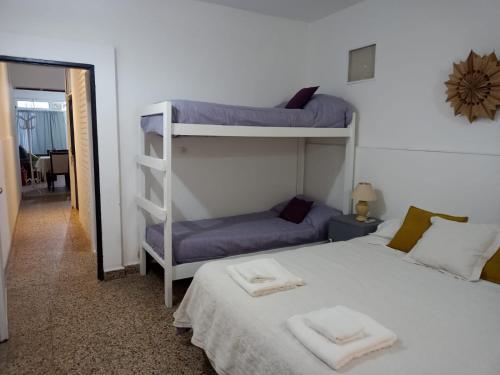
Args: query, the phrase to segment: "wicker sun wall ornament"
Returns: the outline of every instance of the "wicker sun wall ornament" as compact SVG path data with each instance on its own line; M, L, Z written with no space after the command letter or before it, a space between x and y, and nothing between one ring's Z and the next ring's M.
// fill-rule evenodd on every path
M453 73L449 75L449 79L445 84L447 87L447 100L455 110L455 115L462 115L467 117L470 123L474 121L478 118L487 118L494 120L497 108L500 107L500 62L494 53L482 57L471 51L466 61L453 64Z

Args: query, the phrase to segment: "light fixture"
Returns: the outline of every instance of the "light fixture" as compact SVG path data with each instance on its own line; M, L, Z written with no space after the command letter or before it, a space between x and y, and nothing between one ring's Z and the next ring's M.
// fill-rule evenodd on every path
M376 194L371 184L366 182L360 182L353 191L352 196L353 199L358 200L358 202L355 207L357 215L355 220L362 222L366 221L369 210L368 202L376 201Z

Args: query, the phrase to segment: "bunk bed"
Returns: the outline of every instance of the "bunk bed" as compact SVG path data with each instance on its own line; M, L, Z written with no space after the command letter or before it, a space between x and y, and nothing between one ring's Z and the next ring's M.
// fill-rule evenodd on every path
M188 259L181 263L174 256L173 247L172 196L172 138L180 136L227 137L298 138L297 195L303 194L304 185L305 148L307 139L335 139L345 145L345 163L343 213L350 213L352 204L350 195L353 188L354 173L355 133L356 114L354 112L334 113L334 117L341 119L337 122L327 121L333 115L320 106L312 110L293 110L281 108L265 108L239 107L187 101L166 101L148 106L141 114L141 128L139 132L140 150L136 160L139 174L139 191L136 200L139 211L139 237L140 271L142 275L146 274L147 253L164 269L165 301L166 307L172 307L173 292L172 287L173 281L194 276L196 270L211 259L196 260ZM158 205L146 197L145 171L149 169L160 172L162 176L163 194L163 206ZM163 137L162 148L162 158L146 155L145 140L145 133L153 133ZM161 222L153 226L147 226L146 218L147 213ZM316 105L327 97L319 95L312 105ZM190 119L201 123L187 123ZM152 240L156 235L157 241ZM215 260L221 256L214 256Z

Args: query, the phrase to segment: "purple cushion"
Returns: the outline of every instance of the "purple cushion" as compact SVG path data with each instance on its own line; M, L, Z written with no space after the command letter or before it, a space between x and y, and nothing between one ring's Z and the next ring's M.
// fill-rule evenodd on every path
M286 104L285 108L290 109L303 109L305 105L309 102L313 95L319 87L320 86L318 86L314 87L304 88L298 91L290 101Z
M280 202L271 208L271 211L273 211L277 213L279 215L284 209L290 201L290 199L288 199L285 201ZM313 200L309 198L302 194L300 194L295 196L295 198L301 199L304 200Z
M311 209L314 202L310 201L303 200L296 197L294 197L286 206L280 213L279 217L290 222L297 224L301 223L307 215Z

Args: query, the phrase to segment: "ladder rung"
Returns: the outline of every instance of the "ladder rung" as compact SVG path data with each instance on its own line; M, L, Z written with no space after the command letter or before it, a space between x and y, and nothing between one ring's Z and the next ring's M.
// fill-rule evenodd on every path
M157 218L163 221L165 221L167 216L167 213L165 209L155 204L149 200L143 197L137 195L136 200L137 205Z
M142 243L142 247L159 263L163 268L164 266L164 261L153 249L146 241L143 241Z
M162 115L170 110L170 103L168 102L161 102L149 106L142 112L141 116L143 116Z
M144 155L138 155L136 159L137 163L140 165L144 166L161 171L166 171L167 168L166 161L162 159L148 156Z

